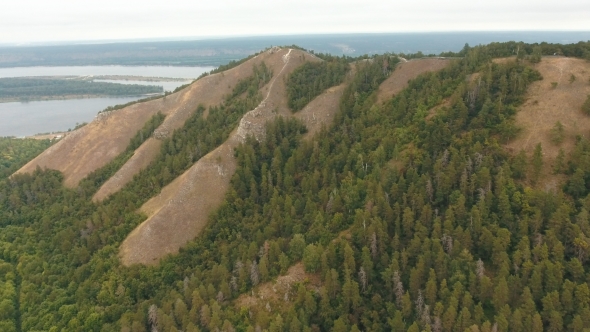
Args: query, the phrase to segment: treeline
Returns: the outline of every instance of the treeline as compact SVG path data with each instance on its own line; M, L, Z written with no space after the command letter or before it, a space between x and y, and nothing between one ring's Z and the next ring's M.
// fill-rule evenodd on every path
M547 192L526 185L543 165L542 152L520 159L507 153L499 143L515 135L514 115L530 83L542 78L524 62L492 63L493 48L480 46L468 49L465 57L436 73L426 73L408 83L408 87L384 104L375 104L377 88L387 76L382 67L388 56L359 62L349 85L344 91L335 123L311 140L299 139L306 129L299 121L279 119L269 124L262 142L250 138L235 151L238 165L222 207L212 215L202 234L179 252L153 267L140 266L122 267L117 256L119 242L144 218L134 211L190 165L198 147L214 148L217 124L235 129L239 116L227 124L222 121L227 105L243 105L261 98L255 87L264 85L258 74L240 84L224 105L211 110L206 121L197 116L163 142L159 159L118 193L101 204L92 204L89 199L99 183L72 190L60 186L63 177L56 171L41 171L0 182L0 258L10 263L20 284L0 315L23 330L120 331L367 331L583 331L590 328L589 220L590 200L586 187L577 184ZM310 278L319 280L319 284L297 283L277 300L257 297L250 307L239 308L235 300L242 294L256 294L259 285L285 273L291 265L302 262ZM564 176L572 181L579 172L585 186L588 143L581 139L573 153L564 156ZM430 114L431 109L445 101L449 104ZM207 126L207 121L217 113L221 118ZM475 72L482 79L467 81Z
M121 96L140 95L154 93L162 93L164 89L160 86L149 86L133 84L133 85L113 83L60 79L15 78L0 78L0 100L30 100L42 98L49 98L73 96Z
M492 57L502 57L517 56L521 58L525 58L532 59L534 63L539 61L541 56L549 56L554 55L572 57L582 58L590 60L590 41L583 41L573 44L558 44L542 42L543 43L528 43L511 41L502 43L496 42L486 45L487 53ZM439 56L452 57L461 57L466 55L471 48L467 43L464 48L459 52L443 52Z
M329 88L342 83L350 68L348 61L344 58L335 57L319 62L306 62L295 70L288 76L286 84L287 90L288 105L294 112L303 109L309 102Z
M50 140L18 139L7 137L0 137L0 181L7 177L16 171L27 162L49 147L52 143Z

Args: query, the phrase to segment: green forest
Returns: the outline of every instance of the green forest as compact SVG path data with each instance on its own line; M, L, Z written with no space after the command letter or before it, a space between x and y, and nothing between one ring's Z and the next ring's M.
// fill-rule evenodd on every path
M16 171L27 162L49 147L53 143L47 139L43 140L29 139L19 139L8 137L0 137L0 179L4 180L6 178Z
M92 203L91 197L136 146L148 137L163 117L157 115L130 141L129 149L111 163L88 177L75 189L64 188L60 172L44 170L8 178L3 174L0 190L0 331L434 331L483 332L590 331L590 140L580 136L573 151L563 156L563 168L558 170L568 181L551 193L535 188L543 165L542 145L531 155L511 155L501 146L519 133L513 118L530 84L544 78L531 67L533 48L524 56L502 64L491 62L493 57L512 54L513 43L466 47L452 64L439 72L428 72L411 81L408 87L385 103L376 104L376 90L389 74L390 55L371 57L371 61L354 61L355 71L342 96L334 123L309 140L300 139L307 129L297 120L279 118L267 126L264 140L249 139L234 151L239 165L222 206L212 215L203 233L175 255L165 258L156 266L121 266L117 248L126 235L145 218L135 211L201 157L224 141L246 111L251 110L262 100L259 90L273 75L264 64L255 68L253 75L239 82L221 106L211 107L205 120L201 115L205 109L201 105L183 127L164 140L158 158L115 195L100 203ZM240 307L235 300L241 295L254 293L259 285L275 279L300 261L308 274L319 277L320 287L307 282L297 283L280 303ZM444 100L450 101L433 116L428 112ZM330 88L323 80L314 91ZM477 72L480 80L465 80Z
M52 99L71 96L121 96L140 95L156 93L163 93L163 88L160 86L149 86L133 84L124 84L101 82L86 81L70 79L28 78L0 78L0 101L29 100Z

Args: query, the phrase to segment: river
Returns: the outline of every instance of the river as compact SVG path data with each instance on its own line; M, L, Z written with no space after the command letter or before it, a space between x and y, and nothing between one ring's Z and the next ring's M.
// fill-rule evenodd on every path
M96 98L42 101L20 102L0 103L0 114L2 118L0 122L0 137L5 136L12 136L21 137L33 135L39 133L62 131L66 131L75 127L77 123L89 122L93 120L99 111L103 110L109 106L127 103L145 97L140 96L136 97L110 98Z
M0 68L0 78L7 77L44 76L83 76L118 75L174 78L195 79L203 73L214 69L214 67L184 67L162 66L59 66L57 67L20 67Z
M146 96L131 96L122 98L116 97L20 102L0 103L0 137L7 136L23 137L45 132L66 131L75 127L77 123L91 122L98 112L108 107L144 98ZM126 80L95 80L106 82L128 84L154 85L163 86L165 91L172 91L178 86L189 83L203 73L214 69L214 67L186 67L142 66L133 67L121 66L72 66L70 67L26 67L0 68L0 77L55 76L93 76L110 75L176 78L187 79L182 81L165 81L161 82Z

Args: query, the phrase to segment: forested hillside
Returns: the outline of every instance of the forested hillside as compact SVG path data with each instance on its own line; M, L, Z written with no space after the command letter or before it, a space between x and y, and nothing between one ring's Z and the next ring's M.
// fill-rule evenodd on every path
M531 83L544 79L534 67L535 57L518 56L498 63L492 57L511 54L517 44L507 43L465 48L456 60L440 71L426 73L409 82L409 86L384 103L376 103L379 86L388 76L389 54L355 62L354 76L344 91L335 120L309 141L300 138L307 131L303 123L288 117L267 124L264 139L249 138L234 151L238 166L222 206L212 214L202 234L174 255L163 259L158 266L121 266L117 248L130 231L146 217L136 213L138 207L228 135L240 115L261 101L258 90L269 76L265 67L256 68L253 76L238 83L222 107L210 107L207 120L196 115L164 142L158 159L118 193L98 204L90 200L120 158L71 189L62 186L63 175L46 169L0 181L0 329L4 331L330 331L584 331L590 329L590 215L589 139L580 136L573 151L564 155L563 185L550 192L537 185L544 163L541 145L535 153L512 155L502 146L520 134L513 119ZM302 262L306 276L269 296L261 290ZM133 139L121 158L149 135L160 118L156 117ZM330 88L319 83L310 92Z

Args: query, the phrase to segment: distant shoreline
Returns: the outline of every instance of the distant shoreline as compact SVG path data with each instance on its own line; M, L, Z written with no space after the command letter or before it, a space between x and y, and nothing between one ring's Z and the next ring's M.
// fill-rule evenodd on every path
M18 76L13 78L20 78L20 77L32 79L53 79L76 80L84 81L103 80L133 81L158 82L185 82L192 81L195 79L187 78L165 77L130 75L51 75L47 76Z
M30 99L8 98L0 98L0 103L10 103L17 102L21 103L34 102L44 101L63 100L82 99L103 98L117 98L140 97L149 97L159 95L163 95L163 93L149 93L151 94L129 95L121 95L123 96L115 95L117 96L109 95L69 95L51 96L47 96L38 98Z
M122 75L99 75L95 76L92 76L92 79L109 80L137 81L160 82L191 82L195 79L177 78L162 77L144 76Z

